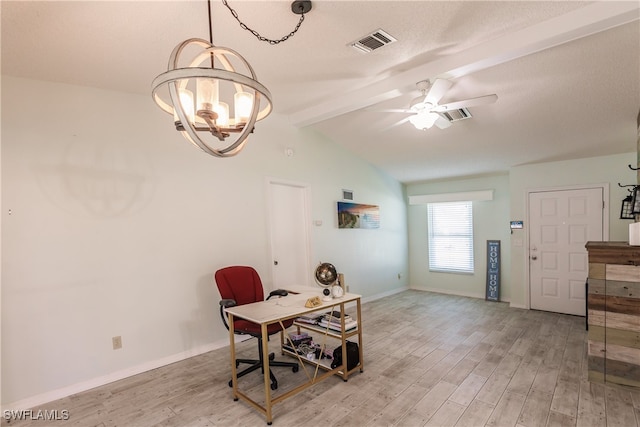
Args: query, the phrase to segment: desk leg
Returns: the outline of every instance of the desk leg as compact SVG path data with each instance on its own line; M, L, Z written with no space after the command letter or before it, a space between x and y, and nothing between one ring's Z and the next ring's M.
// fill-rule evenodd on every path
M362 333L363 335L362 328L362 323L361 304L361 300L359 297L357 300L357 308L358 330L358 334L359 354L360 368L359 372L363 373L364 369L363 346Z
M232 314L228 314L229 329L230 341L230 359L232 382L232 394L234 401L238 401L237 388L237 370L235 361L236 357L235 352L235 347L234 324L234 317Z
M345 317L343 314L341 317L341 330L343 331L341 334L342 343L341 346L342 351L343 373L343 381L347 381L349 376L348 365L347 342L345 335ZM340 312L344 314L346 313L345 307L345 303L340 303Z
M262 342L262 351L264 375L265 399L266 418L268 426L272 424L272 418L271 385L270 376L269 359L268 336L267 324L262 322L261 326Z

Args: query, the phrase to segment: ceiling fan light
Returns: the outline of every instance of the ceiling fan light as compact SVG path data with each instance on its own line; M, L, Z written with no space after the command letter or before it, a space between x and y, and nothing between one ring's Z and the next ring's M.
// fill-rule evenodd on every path
M417 129L422 130L430 129L435 123L438 118L438 114L432 113L419 113L410 117L409 120Z

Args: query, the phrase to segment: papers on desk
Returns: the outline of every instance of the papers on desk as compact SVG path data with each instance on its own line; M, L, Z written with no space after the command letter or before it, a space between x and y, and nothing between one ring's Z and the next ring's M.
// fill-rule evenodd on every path
M309 296L310 295L304 294L290 294L288 296L276 299L275 304L280 306L287 307L304 307L305 303Z

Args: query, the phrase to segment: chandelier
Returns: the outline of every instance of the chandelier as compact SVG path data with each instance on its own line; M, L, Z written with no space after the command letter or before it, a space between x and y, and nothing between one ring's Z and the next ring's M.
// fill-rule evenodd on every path
M191 143L206 153L218 157L228 157L236 155L244 148L249 136L254 130L255 123L267 117L272 112L272 99L270 91L259 82L251 65L237 52L229 48L213 45L211 9L210 0L208 0L209 32L209 41L198 38L192 38L184 41L175 47L170 56L167 71L157 76L152 83L152 95L155 102L161 109L173 116L175 128ZM304 14L311 10L311 1L294 1L291 6L292 12L301 16L293 32L278 40L271 40L263 37L240 21L236 12L223 0L223 4L228 8L243 28L253 33L259 40L275 44L283 42L296 33L304 19ZM229 110L233 105L233 117Z

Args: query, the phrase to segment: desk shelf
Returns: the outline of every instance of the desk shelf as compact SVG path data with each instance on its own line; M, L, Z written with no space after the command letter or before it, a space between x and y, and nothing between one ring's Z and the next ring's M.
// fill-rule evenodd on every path
M333 369L330 365L332 359L311 359L313 360L308 359L303 355L290 350L290 349L283 347L282 349L283 353L292 357L297 358L302 361L313 366L319 365L323 369L328 371Z
M290 350L287 348L283 347L282 352L286 355L290 356L297 359L302 362L310 365L314 367L318 366L320 368L326 371L335 371L334 373L340 376L345 380L345 376L342 367L331 368L332 359L307 359L305 356ZM361 363L359 363L352 369L347 372L349 374L361 368Z
M294 321L293 325L297 327L299 332L302 328L311 331L317 332L323 335L337 339L342 339L342 337L348 338L358 334L359 328L357 327L350 329L343 333L318 325L302 322Z
M357 326L344 332L337 331L321 325L298 321L294 321L293 325L296 329L298 334L303 330L311 331L320 334L320 339L315 339L314 342L318 343L322 340L321 345L327 346L326 338L337 340L335 348L341 345L344 349L349 338L355 337L360 349L362 348L362 342L360 328L360 321L356 318ZM345 382L348 378L349 374L357 370L362 371L362 363L359 362L353 369L349 370L345 373L343 368L347 367L345 358L341 367L331 368L332 359L308 359L303 355L284 347L285 341L282 344L282 353L298 359L300 361L321 368L326 371L330 371L342 377Z

